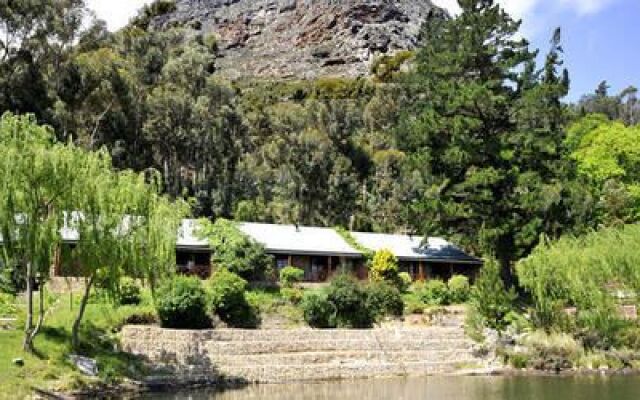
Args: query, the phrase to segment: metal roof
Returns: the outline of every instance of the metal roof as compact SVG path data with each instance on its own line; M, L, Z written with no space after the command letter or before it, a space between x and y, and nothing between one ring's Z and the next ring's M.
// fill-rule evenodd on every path
M291 254L328 256L329 255L359 258L364 255L348 243L332 228L313 227L259 223L239 223L238 228L244 233L265 247L268 252L274 254ZM469 255L456 246L441 238L428 238L425 244L420 236L401 235L359 232L350 232L354 239L362 246L373 251L388 249L401 261L456 262L457 263L482 264L482 260ZM199 239L195 233L199 221L194 219L184 219L179 229L176 245L178 249L207 251L209 247L207 240ZM66 223L60 232L64 242L71 243L77 242L79 238L78 231ZM72 218L78 218L80 213L72 213Z
M325 255L330 255L350 257L361 257L362 253L352 247L332 228L309 227L290 225L283 225L256 223L240 223L238 226L244 233L263 245L268 252L278 254Z
M444 239L432 237L427 239L425 244L420 236L408 235L382 234L376 233L352 232L351 234L358 243L367 248L373 251L388 249L401 261L455 262L459 263L482 264L481 260L467 254L462 250Z
M177 242L177 248L182 249L203 249L205 250L209 248L208 240L199 238L195 235L195 233L198 223L198 220L192 219L184 219L181 224L178 231Z

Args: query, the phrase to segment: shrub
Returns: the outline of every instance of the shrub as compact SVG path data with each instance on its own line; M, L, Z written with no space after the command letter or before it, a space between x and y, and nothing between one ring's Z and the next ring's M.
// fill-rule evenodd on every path
M374 317L378 318L390 315L396 316L400 316L403 314L404 304L401 293L396 287L384 282L376 282L371 284L367 288L367 301L366 306L368 310Z
M464 303L468 301L470 296L470 287L469 280L466 276L460 275L455 275L450 278L447 284L448 288L450 302L454 304L460 304Z
M518 297L513 289L507 291L500 276L500 268L498 264L493 258L486 262L479 275L471 292L471 301L483 317L489 327L502 332L509 322L505 321L505 317L513 310L513 303Z
M423 302L429 305L444 305L448 304L448 292L446 284L440 280L435 279L427 281L421 291L420 296Z
M0 317L9 317L14 316L17 312L17 308L15 304L15 300L14 296L6 293L0 293Z
M426 306L417 296L410 296L405 299L405 314L423 314Z
M556 333L548 334L543 331L536 331L525 336L520 340L520 344L527 348L532 357L531 362L534 368L544 370L557 370L568 369L575 365L584 352L579 343L570 335L562 333Z
M413 281L413 280L410 274L406 272L402 272L398 274L398 287L400 291L404 293L408 291Z
M235 222L223 219L219 219L213 224L207 220L203 220L199 221L199 225L195 235L208 241L212 251L212 262L215 266L227 269L247 280L256 279L263 279L268 275L270 266L273 264L273 258L266 254L264 247L243 233L237 226Z
M130 278L123 278L120 282L118 297L119 304L124 305L139 305L142 299L141 290L139 286L134 279Z
M210 297L212 311L224 322L233 327L255 327L258 323L257 312L254 307L249 304L245 295L246 290L248 285L246 281L238 275L222 267L216 271L208 281L208 286Z
M384 249L380 249L374 255L371 263L370 272L370 279L374 282L380 282L382 281L396 284L398 280L398 261L394 254L390 250Z
M167 281L157 289L155 302L156 310L162 326L166 328L187 329L200 329L210 327L211 323L206 311L207 296L200 280L194 277L176 276L171 280Z
M148 311L143 311L136 313L132 314L124 318L123 325L152 325L158 323L158 317L155 313Z
M329 302L326 295L318 293L306 293L302 301L302 307L304 314L304 319L311 327L318 328L336 328L336 310L333 304Z
M300 282L304 277L304 270L291 266L287 266L280 271L279 276L280 283L282 287L287 288L291 288L296 283Z
M374 319L370 311L367 307L367 294L358 283L352 278L345 274L338 276L332 280L327 290L327 300L335 306L336 314L336 322L338 327L353 328L366 328L371 327Z
M281 295L284 299L292 304L296 305L300 303L302 301L304 294L302 290L297 288L283 288L281 291Z
M640 350L640 328L636 325L626 327L620 332L617 339L617 345L620 347L624 347L630 349L636 350Z
M466 313L464 326L464 330L467 336L477 343L481 343L485 342L486 338L484 332L484 328L485 322L482 316L475 307L469 306Z

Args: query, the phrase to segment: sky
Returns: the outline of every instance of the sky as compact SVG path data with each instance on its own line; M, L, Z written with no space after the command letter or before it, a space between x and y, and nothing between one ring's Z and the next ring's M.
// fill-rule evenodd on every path
M549 48L549 41L553 32L556 27L562 27L566 66L569 70L572 82L569 101L577 101L581 95L593 92L598 84L605 79L610 83L612 95L631 85L640 86L640 0L498 0L512 16L523 19L522 35L544 52ZM125 25L138 9L151 0L88 0L89 7L93 9L98 17L105 20L110 30L116 30ZM455 14L457 7L457 0L432 0L437 4Z

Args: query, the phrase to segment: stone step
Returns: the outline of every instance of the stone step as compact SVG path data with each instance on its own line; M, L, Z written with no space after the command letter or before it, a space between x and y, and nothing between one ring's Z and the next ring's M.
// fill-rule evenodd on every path
M455 348L449 350L429 351L410 351L392 352L381 350L359 351L323 351L250 355L219 355L215 356L209 355L209 359L214 365L228 367L298 365L326 364L331 365L366 363L407 363L428 361L433 362L446 362L462 360L467 361L473 357L470 350Z
M242 367L230 366L222 366L216 371L226 380L240 380L251 383L278 383L298 381L311 381L367 378L373 376L380 377L403 376L409 376L413 375L420 376L436 374L452 373L459 369L462 363L474 361L465 359L446 362L431 362L427 361L402 363L386 362L375 363L366 361L340 364L299 364L268 366L246 366Z
M465 338L464 331L458 327L433 327L426 329L382 329L360 330L323 330L307 329L285 330L247 330L223 329L208 331L201 336L207 340L220 341L279 341L286 340L291 341L302 340L306 340L312 337L317 340L378 340L381 336L386 339L405 340L409 339L414 340L428 339L432 340L448 338Z
M222 354L232 355L278 353L286 352L331 351L344 351L348 350L363 351L380 348L380 342L372 340L324 340L308 339L310 340L252 341L205 341L205 347L211 355ZM384 342L384 349L388 351L404 351L441 350L453 348L460 348L465 349L473 346L473 342L466 338L452 339L423 340L388 340Z

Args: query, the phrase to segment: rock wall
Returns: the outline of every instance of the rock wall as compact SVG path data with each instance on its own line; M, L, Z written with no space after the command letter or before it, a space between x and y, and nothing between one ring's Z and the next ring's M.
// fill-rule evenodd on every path
M461 327L395 328L384 328L368 330L321 330L303 329L281 330L229 330L183 331L144 326L126 326L122 332L122 343L124 350L145 357L160 370L182 380L225 381L236 381L260 383L273 383L396 376L426 375L452 373L464 367L479 366L484 362L474 355L474 345L465 335Z
M221 74L230 79L237 79L244 76L261 77L293 77L301 79L329 75L354 77L368 74L371 61L378 55L415 48L421 25L431 10L444 15L430 0L177 0L177 11L155 18L154 27L186 26L205 34L215 34L220 38L221 57L218 62Z

